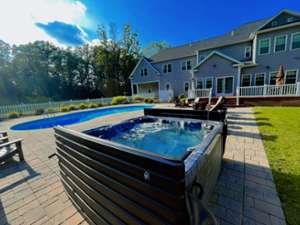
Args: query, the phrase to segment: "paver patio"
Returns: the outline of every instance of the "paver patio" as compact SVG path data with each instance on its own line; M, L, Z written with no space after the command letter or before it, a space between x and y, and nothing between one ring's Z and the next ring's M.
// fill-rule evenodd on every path
M256 124L254 115L250 108L229 109L229 134L227 140L223 168L213 195L211 199L210 206L215 213L220 224L231 224L258 225L262 224L271 225L285 224L283 213L263 146ZM24 138L23 148L26 162L20 163L16 160L0 167L0 225L5 224L86 224L79 212L75 209L65 193L59 178L59 172L56 158L48 159L49 155L55 152L55 143L52 129L47 129L35 131L17 132L9 130L10 126L19 122L34 119L30 117L0 123L0 130L8 130L12 138ZM69 127L75 130L83 130L99 126L142 115L142 111L119 114L99 118Z

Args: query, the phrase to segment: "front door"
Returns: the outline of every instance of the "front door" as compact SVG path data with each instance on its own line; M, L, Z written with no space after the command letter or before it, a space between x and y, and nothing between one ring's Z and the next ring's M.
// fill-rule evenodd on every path
M233 76L228 76L224 77L218 77L216 81L216 94L220 96L231 95L233 95L234 82L233 81Z

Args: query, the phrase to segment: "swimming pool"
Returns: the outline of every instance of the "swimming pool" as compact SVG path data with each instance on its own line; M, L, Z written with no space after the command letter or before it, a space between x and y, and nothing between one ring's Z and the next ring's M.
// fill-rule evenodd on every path
M61 125L62 126L80 123L83 122L94 119L95 118L113 114L118 113L129 112L141 110L153 107L153 105L136 105L134 106L119 106L106 108L102 108L94 110L85 111L72 113L64 115L51 117L52 118L45 118L31 121L18 124L11 127L12 130L29 130L40 129L51 128L55 126Z

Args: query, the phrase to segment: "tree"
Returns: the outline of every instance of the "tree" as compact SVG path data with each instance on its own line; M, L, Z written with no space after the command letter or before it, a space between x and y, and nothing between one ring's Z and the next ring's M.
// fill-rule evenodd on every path
M171 46L170 44L165 41L162 41L158 42L154 42L150 44L143 50L143 54L147 57L150 57L154 55L160 51L164 49L170 48Z

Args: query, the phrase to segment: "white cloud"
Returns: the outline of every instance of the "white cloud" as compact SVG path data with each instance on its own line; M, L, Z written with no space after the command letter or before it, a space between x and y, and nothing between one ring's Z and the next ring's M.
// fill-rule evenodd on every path
M75 25L82 30L80 26L88 27L91 26L91 21L89 21L86 15L86 7L81 1L59 0L9 0L1 2L0 11L0 39L11 44L21 44L31 42L37 40L42 40L51 41L56 44L60 44L34 24L38 22L43 23L58 21Z

